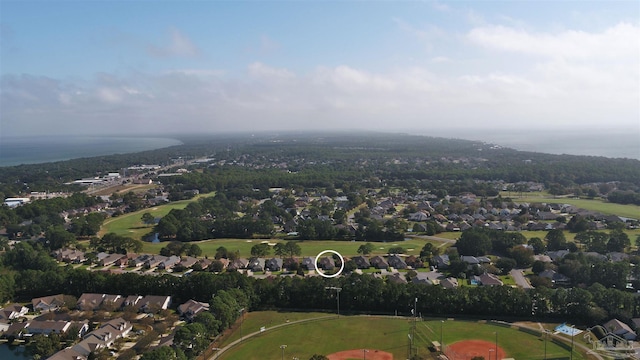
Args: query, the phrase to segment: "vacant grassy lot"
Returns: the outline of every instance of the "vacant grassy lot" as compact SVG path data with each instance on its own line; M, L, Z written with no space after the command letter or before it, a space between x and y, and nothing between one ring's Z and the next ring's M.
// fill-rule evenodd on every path
M284 357L306 359L315 354L327 354L348 349L361 348L384 350L393 353L395 359L406 359L408 347L408 336L412 322L406 318L353 316L342 317L292 325L266 332L246 340L224 354L220 359L275 359L282 355L280 345L287 345ZM539 337L514 329L476 322L452 320L417 321L415 344L418 348L418 353L423 354L428 352L427 348L431 341L440 341L441 328L444 345L467 339L478 339L494 342L497 334L499 346L507 352L508 356L518 359L542 359L544 355L544 341ZM569 357L569 351L549 341L547 345L547 357ZM243 326L243 333L247 334L258 330L261 325L248 325L253 314L249 313ZM577 360L586 358L576 351L572 357Z
M151 213L154 217L161 217L166 215L173 209L183 209L190 203L196 201L201 198L216 195L213 191L212 193L196 195L193 199L177 201L155 207L149 208L126 214L113 218L107 219L104 223L99 233L99 237L109 232L113 232L120 235L127 236L137 239L142 239L143 236L152 230L153 225L146 225L140 220L143 213L147 212Z
M513 191L510 196L508 192L502 192L502 196L509 196L516 202L558 203L563 204L569 204L586 210L597 211L605 214L609 214L632 218L636 219L640 218L640 206L634 205L627 205L611 203L597 199L578 199L566 197L555 197L546 193L523 193L523 197Z

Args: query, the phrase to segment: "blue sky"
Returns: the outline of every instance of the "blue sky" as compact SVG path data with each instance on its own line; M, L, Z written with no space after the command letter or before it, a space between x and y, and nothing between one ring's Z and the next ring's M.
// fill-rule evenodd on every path
M408 131L426 133L432 130L453 131L461 129L518 129L551 126L557 129L594 128L620 128L640 134L640 4L636 1L508 1L440 2L418 1L246 1L0 1L0 85L0 132L5 136L52 134L120 133L149 134L251 130L355 129Z

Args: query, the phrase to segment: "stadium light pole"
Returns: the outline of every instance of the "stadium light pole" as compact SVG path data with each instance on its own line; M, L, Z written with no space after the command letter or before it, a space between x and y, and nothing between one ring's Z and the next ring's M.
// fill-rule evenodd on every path
M243 338L243 333L242 326L244 318L244 312L245 308L243 308L239 309L239 310L241 318L240 327L241 338L240 340L242 344Z
M489 360L491 360L491 353L494 352L494 349L489 349Z
M280 349L282 350L282 360L284 360L284 349L288 346L286 345L280 345Z
M497 360L498 356L498 333L496 330L495 335L496 335L495 344L495 357Z
M441 353L443 350L443 328L444 320L441 320L440 343L440 347Z
M326 290L336 290L337 298L337 313L338 317L340 316L339 305L340 301L338 300L340 299L339 295L342 288L338 287L330 286L332 287L325 287Z
M571 328L571 334L570 332L571 340L571 347L570 360L573 360L573 356L574 342L574 333L573 329L574 329L573 325L569 328Z

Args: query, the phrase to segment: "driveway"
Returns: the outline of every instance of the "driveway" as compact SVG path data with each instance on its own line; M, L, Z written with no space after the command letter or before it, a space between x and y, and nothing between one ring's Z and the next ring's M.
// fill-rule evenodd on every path
M519 269L514 269L510 271L510 274L515 281L518 286L525 289L533 289L533 288L525 277L523 273L523 270Z

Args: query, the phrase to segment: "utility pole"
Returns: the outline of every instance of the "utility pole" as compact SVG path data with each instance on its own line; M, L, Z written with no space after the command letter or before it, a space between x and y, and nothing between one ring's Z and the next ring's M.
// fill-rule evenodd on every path
M340 310L339 306L340 302L339 298L340 299L339 295L342 288L338 287L330 286L332 287L325 287L326 290L336 290L337 302L337 312L338 318L340 315Z

